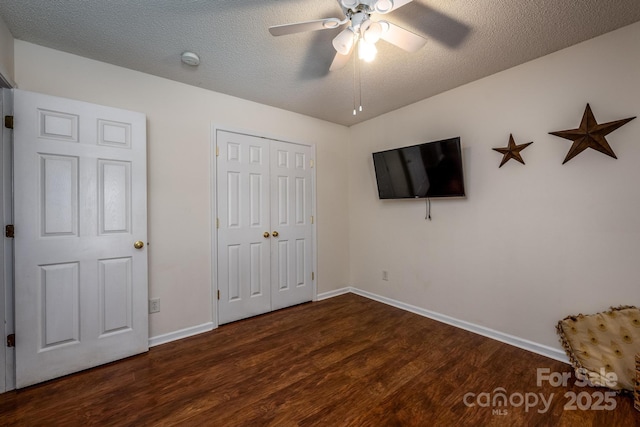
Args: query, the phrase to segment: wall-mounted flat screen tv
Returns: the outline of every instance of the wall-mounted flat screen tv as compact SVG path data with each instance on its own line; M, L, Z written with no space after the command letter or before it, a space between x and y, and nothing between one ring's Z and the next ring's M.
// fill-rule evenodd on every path
M431 198L446 197L465 197L460 137L448 139L373 153L373 159L379 195L379 199Z

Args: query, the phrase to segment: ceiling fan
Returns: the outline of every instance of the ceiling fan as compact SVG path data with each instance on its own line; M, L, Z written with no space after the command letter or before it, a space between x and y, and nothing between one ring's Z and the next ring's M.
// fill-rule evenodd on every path
M380 39L384 40L409 52L416 52L426 43L426 39L412 32L402 28L385 20L372 20L372 14L387 14L413 1L411 0L337 0L345 15L344 19L330 18L273 26L268 29L273 36L279 36L303 32L330 29L335 29L345 24L350 23L331 41L337 53L330 67L330 71L336 70L345 66L348 61L355 46L357 45L359 58L369 62L375 57L377 50L375 44Z

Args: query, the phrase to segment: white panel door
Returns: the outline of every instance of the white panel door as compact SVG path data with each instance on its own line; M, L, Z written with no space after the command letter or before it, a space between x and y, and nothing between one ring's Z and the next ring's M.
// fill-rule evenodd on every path
M147 277L147 248L134 249L134 241L146 242L146 118L143 114L17 90L14 95L15 275L16 382L19 388L143 352L148 350Z
M312 174L311 165L313 153L312 147L217 130L217 202L218 236L217 249L218 321L222 324L308 301L313 299L312 272L313 247L312 240Z
M264 313L270 311L270 277L269 170L270 155L268 141L256 137L221 131L217 131L217 216L218 220L217 271L217 279L219 295L218 312L218 319L221 324Z
M272 236L271 288L272 309L274 310L312 300L313 295L312 278L312 227L311 223L312 213L312 172L311 167L312 149L308 146L272 141L271 146L271 185L272 193L271 212Z

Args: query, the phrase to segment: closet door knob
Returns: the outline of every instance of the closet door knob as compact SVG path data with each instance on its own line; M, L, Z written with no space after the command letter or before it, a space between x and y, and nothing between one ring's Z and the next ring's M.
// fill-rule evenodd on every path
M265 238L269 238L270 235L269 232L264 232L263 237Z
M272 233L273 237L278 237L279 235L280 234L276 231L273 231Z
M141 241L136 241L134 244L134 248L137 249L142 249L144 247L144 243Z

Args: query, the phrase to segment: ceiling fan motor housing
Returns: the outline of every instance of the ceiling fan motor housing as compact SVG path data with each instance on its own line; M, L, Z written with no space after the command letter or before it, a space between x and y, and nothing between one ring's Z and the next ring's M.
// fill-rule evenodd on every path
M356 13L359 12L364 12L369 14L374 12L382 14L390 12L394 6L394 0L340 0L341 4L345 10L345 13L350 12Z
M370 17L370 14L363 12L358 11L351 16L351 26L354 30L357 34L362 24L368 21Z

